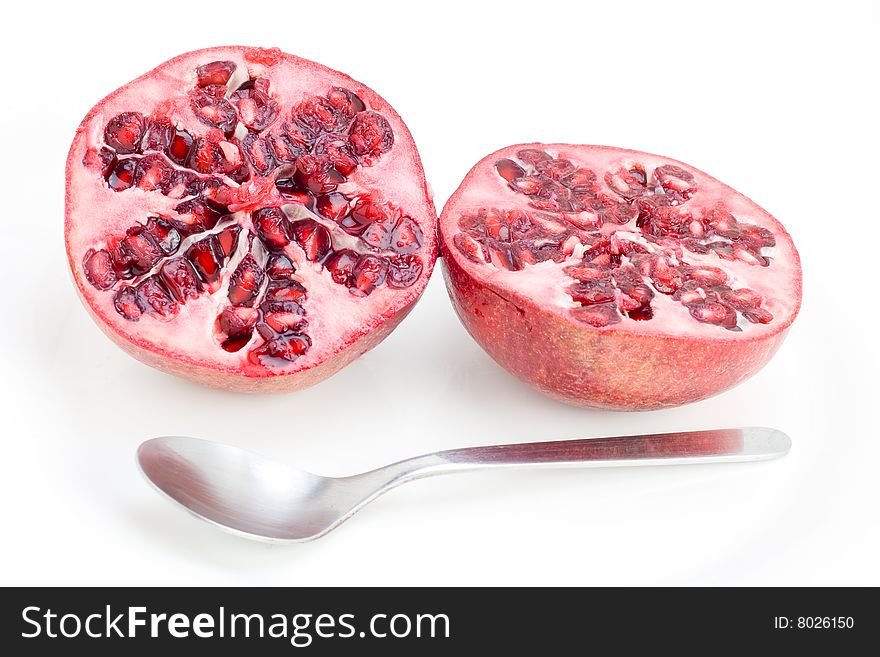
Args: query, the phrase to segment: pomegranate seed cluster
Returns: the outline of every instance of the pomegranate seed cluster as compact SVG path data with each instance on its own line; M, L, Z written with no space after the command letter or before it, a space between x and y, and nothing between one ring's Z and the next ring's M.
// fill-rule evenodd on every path
M641 163L599 173L562 158L555 158L544 151L530 148L518 151L515 159L499 159L494 169L512 191L527 198L528 210L485 208L463 214L457 222L461 231L452 238L456 248L471 261L514 272L547 260L565 264L564 271L573 281L566 291L576 305L571 314L577 319L597 328L618 323L625 317L640 321L651 320L656 312L652 302L657 294L667 295L685 307L696 321L739 332L750 323L766 324L774 320L761 295L751 289L735 286L724 268L688 262L688 254L715 254L720 261L736 261L759 267L770 267L769 251L777 242L770 230L739 220L720 203L707 209L688 203L699 190L694 175L680 166L669 164L659 166L649 173Z
M349 90L334 86L325 95L306 97L285 116L267 77L249 78L235 87L237 65L230 61L211 61L196 68L196 84L185 98L199 123L190 127L173 123L162 105L150 117L134 111L120 112L106 123L102 144L89 150L82 164L99 173L113 192L142 191L181 201L169 212L148 216L85 252L82 267L91 286L114 294L114 307L121 316L135 323L145 316L170 322L187 301L205 294L225 293L214 329L219 346L232 353L250 345L249 358L265 365L296 360L312 346L303 304L308 292L289 253L291 248L301 250L302 258L326 269L335 285L344 286L353 297L365 297L381 286L400 289L414 285L424 268L419 253L425 237L415 221L375 193L351 194L338 190L359 167L371 167L394 146L394 135L388 120Z

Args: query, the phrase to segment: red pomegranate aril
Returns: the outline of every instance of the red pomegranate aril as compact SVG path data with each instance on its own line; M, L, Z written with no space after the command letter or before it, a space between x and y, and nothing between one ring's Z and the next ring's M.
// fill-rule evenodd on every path
M385 117L374 111L365 111L360 113L355 117L350 129L349 136L355 153L360 156L378 156L389 151L392 147L394 142L394 136L390 125Z
M352 272L358 260L359 256L357 252L350 249L344 249L335 252L327 258L324 264L325 268L329 271L334 282L341 285L350 286Z
M390 239L391 246L397 253L404 254L411 254L416 252L421 248L423 241L423 235L417 224L408 217L402 217L398 222Z
M544 184L543 180L534 176L525 176L511 181L511 187L521 193L528 195L533 195L538 193L542 188Z
M168 147L167 152L171 160L177 164L184 165L188 160L193 143L193 137L186 130L175 130Z
M110 253L105 250L96 251L91 248L86 254L83 263L83 269L88 280L92 285L101 290L107 290L112 288L118 280Z
M209 285L216 282L220 278L223 255L216 236L212 235L195 242L186 250L186 256L189 260L202 280Z
M743 316L749 321L753 323L765 324L769 324L774 318L773 314L765 309L758 307L748 308L742 311Z
M351 283L353 291L355 291L359 294L368 295L377 287L381 286L385 279L387 274L387 263L378 257L373 255L362 255L355 266L352 272Z
M360 235L360 239L365 243L371 247L378 250L390 248L392 241L392 230L386 221L378 221L368 225Z
M204 179L192 171L186 170L176 170L175 174L175 178L172 189L166 194L173 198L184 198L201 194L211 194L213 180L209 179Z
M135 289L129 286L123 286L118 291L114 297L114 306L116 311L122 316L129 321L138 321L143 313L143 308L141 307L137 292Z
M797 254L785 230L769 214L741 195L689 166L652 155L610 148L557 144L544 147L512 146L486 157L472 171L444 209L440 229L448 272L447 283L459 315L470 333L505 368L544 391L575 404L624 409L660 408L702 399L737 384L760 368L779 346L800 305L800 269ZM515 231L509 217L515 211L528 216ZM772 254L761 252L770 243L776 245ZM762 298L769 289L779 296ZM558 267L541 264L553 259Z
M134 157L119 161L111 172L107 179L108 186L115 191L123 191L130 188L135 183L135 170L137 165L137 161Z
M761 296L752 290L744 288L739 288L735 290L728 288L722 291L722 296L725 301L734 308L738 310L744 310L750 308L759 306L762 301Z
M719 268L706 265L700 266L685 266L680 268L683 272L685 279L697 281L706 285L718 285L726 283L728 279L727 273L723 270Z
M305 141L294 139L288 134L282 134L280 135L271 135L265 138L268 142L275 160L280 163L291 163L296 162L297 158L307 153L310 145Z
M268 176L277 166L271 145L264 139L253 133L249 133L242 142L242 148L251 166L259 175Z
M714 302L704 302L695 304L690 307L690 314L696 319L701 322L720 325L723 325L729 328L736 325L736 313L730 308L720 303Z
M285 334L277 338L268 341L261 349L256 352L258 355L267 356L287 361L294 361L306 353L311 346L311 342L307 335L291 334Z
M106 248L110 254L114 270L121 279L131 279L134 275L130 268L132 259L130 254L123 248L122 241L123 237L114 236L107 240Z
M170 145L174 134L174 127L168 118L160 116L147 120L145 129L141 144L141 151L145 152L150 151L166 152Z
M418 154L404 123L380 96L342 74L272 49L229 47L186 53L116 91L93 109L78 130L68 159L65 240L76 286L94 318L128 353L160 369L218 387L244 391L294 390L326 378L389 335L422 292L437 254L436 213L428 195ZM357 237L372 224L380 224L382 254Z
M189 233L213 229L224 215L223 211L214 204L203 198L199 197L184 202L175 206L175 211L181 215L177 220L178 225L182 224L181 228L188 234Z
M589 325L598 328L616 324L621 322L621 317L616 308L611 304L602 304L583 306L572 311L572 313L576 319Z
M577 265L565 267L563 271L569 276L582 282L589 282L608 278L609 273L605 267L599 267Z
M328 99L320 96L313 96L305 100L297 106L292 114L293 121L312 135L316 137L324 133L333 132L340 126L341 118L338 111Z
M144 310L163 318L167 318L175 312L177 308L177 304L157 277L152 276L143 280L137 287L138 303Z
M592 170L584 168L578 168L563 180L563 183L574 192L579 193L592 193L595 187L597 180L596 174Z
M213 85L226 85L232 75L237 67L235 63L231 61L215 61L197 67L196 72L199 87L205 87Z
M409 287L417 281L423 269L423 265L420 259L414 255L402 255L389 260L388 267L388 271L386 281L389 287L400 289Z
M498 268L513 271L517 271L523 269L523 264L512 251L508 245L495 243L487 245L490 262Z
M231 95L231 102L236 106L240 120L248 129L258 132L265 130L274 122L278 115L278 103L263 92L255 88L245 89L240 89Z
M558 181L563 180L575 172L576 167L568 160L562 159L552 159L536 162L535 167L537 171L553 180Z
M672 294L672 298L680 302L685 305L688 305L704 301L707 297L707 293L703 283L695 280L688 280L683 283L681 287Z
M541 161L553 159L548 153L539 149L529 148L518 150L516 156L519 160L533 165Z
M611 202L604 206L602 213L603 218L608 221L615 224L624 225L637 218L639 209L635 206L624 202Z
M313 152L317 155L326 155L334 169L344 177L352 174L356 169L359 163L354 154L352 145L347 135L331 134L324 134L315 143Z
M306 258L311 261L320 261L330 252L332 245L331 235L327 229L312 219L305 219L290 223L290 229L291 235L296 242L304 250Z
M182 257L177 257L165 261L159 271L159 276L173 297L180 302L184 302L188 299L195 298L200 294L202 287L198 276L195 270L188 260Z
M277 207L270 207L257 210L252 214L252 220L258 236L268 251L279 252L290 243L289 230L289 223L283 211Z
M335 109L339 116L347 120L351 120L359 112L365 111L366 107L362 99L352 92L346 89L339 87L335 87L327 93L327 100Z
M138 152L142 141L145 121L143 115L137 112L123 112L113 117L108 123L104 133L105 142L119 154L128 154Z
M349 213L350 208L349 203L349 199L342 194L333 192L333 193L321 195L316 198L315 207L318 213L327 218L335 221L339 221Z
M219 326L221 331L227 336L233 338L245 336L249 340L255 326L260 316L260 310L244 306L227 306L222 311L219 318Z
M176 173L171 164L167 162L163 156L156 154L149 154L139 160L135 169L134 178L135 186L144 191L158 190L166 195L176 182Z
M638 302L639 305L644 305L649 303L654 297L654 293L646 284L642 282L642 277L634 270L620 268L611 273L617 286L623 293Z
M484 262L484 251L482 245L471 237L464 233L459 233L454 236L453 243L456 249L471 261L476 263L480 263Z
M132 272L136 275L141 275L150 271L163 257L162 251L151 235L145 231L143 226L137 225L128 230L126 235L121 244L123 250L129 257L128 262Z
M217 234L217 239L222 253L227 257L231 256L235 251L238 245L239 235L241 231L241 227L237 225L231 225Z
M637 166L628 169L622 167L617 172L608 171L605 175L605 181L607 186L613 191L626 199L634 199L645 194L647 190L647 179L646 174L643 168Z
M237 194L241 189L240 187L235 189L227 185L217 177L204 180L200 195L208 204L216 210L225 212L230 204L236 200Z
M288 256L282 254L274 254L269 257L265 270L271 281L279 281L288 280L293 276L296 271L295 266Z
M231 304L237 306L251 305L258 294L264 278L264 272L251 254L247 254L237 266L230 279L228 294L228 298Z
M165 256L169 256L175 253L179 247L181 240L181 236L178 230L165 220L157 217L151 217L145 225L145 229L153 238Z
M260 304L260 308L265 314L272 313L293 313L304 316L305 312L302 306L298 303L294 301L271 301L267 299Z
M673 165L663 165L655 169L654 174L658 182L668 196L679 202L686 200L696 191L696 186L693 182L694 178L693 174L680 167Z
M344 177L334 169L328 155L303 155L297 159L295 179L301 187L314 194L322 194L335 190L337 185L345 181Z
M219 146L216 142L203 138L199 138L194 140L187 162L187 166L200 173L208 173L223 172L225 168L225 157Z
M270 285L265 298L267 302L286 301L300 302L306 295L306 291L304 287L295 281L289 281L279 284Z
M287 331L298 331L304 329L307 324L304 318L300 314L293 312L270 312L265 315L264 320L267 326L277 333L283 333Z
M495 166L500 176L509 182L521 177L525 176L525 170L512 160L506 158L496 161Z
M361 235L367 227L375 222L382 222L387 218L384 210L379 204L367 199L362 199L357 200L351 209L349 215L340 220L339 224L347 233L356 236ZM384 236L385 231L382 228Z
M609 280L598 279L580 282L573 285L569 288L569 293L574 300L582 304L586 305L609 302L615 299L614 289Z
M192 109L196 116L202 123L220 130L229 137L233 132L238 118L234 107L230 102L221 97L217 97L203 90L193 94L191 105Z

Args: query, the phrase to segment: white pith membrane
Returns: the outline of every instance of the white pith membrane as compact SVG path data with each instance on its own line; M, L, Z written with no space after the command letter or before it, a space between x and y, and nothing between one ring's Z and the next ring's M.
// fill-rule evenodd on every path
M189 362L248 376L287 374L311 368L384 322L417 298L428 280L436 247L433 209L427 199L417 154L405 125L382 98L353 80L319 65L278 52L244 48L216 48L180 56L109 96L92 111L75 139L68 162L67 248L76 280L87 303L103 322L137 346ZM298 203L299 199L279 194L272 184L254 193L262 199L221 219L215 227L183 238L175 252L161 259L149 272L116 282L110 290L100 290L88 281L82 261L88 252L106 249L111 241L126 237L127 230L154 217L181 218L174 208L195 196L181 195L182 187L164 193L158 189L146 191L134 187L113 191L95 163L95 153L106 145L105 128L114 117L125 112L138 112L148 119L159 112L196 139L217 134L217 130L199 120L190 103L189 93L198 86L196 68L214 61L231 61L236 68L226 85L226 99L247 80L269 79L269 95L278 105L277 119L258 133L261 137L279 132L298 104L341 87L356 95L365 104L364 112L377 112L390 124L394 145L381 154L367 155L335 190L352 198L375 198L388 213L411 218L421 230L419 249L407 252L419 259L422 269L417 279L407 287L393 288L386 282L372 289L366 296L355 296L346 284L335 283L322 263L308 260L303 249L293 238L282 250L296 268L292 280L306 288L306 296L300 300L307 326L294 332L308 335L312 346L292 362L251 356L267 339L254 329L249 343L235 352L221 348L224 336L218 332L218 316L229 304L229 278L250 247L251 211L262 207L280 207L291 222L310 219L329 229L333 252L343 249L393 258L401 254L392 247L376 248L343 231L335 222ZM183 256L189 246L231 225L241 226L236 250L221 267L220 279L194 297L178 303L172 317L164 318L145 311L135 322L123 317L113 304L121 287L139 283L155 274L165 261ZM217 138L228 159L236 157L229 147L248 132L240 120L229 137ZM234 191L240 185L223 173L198 174L203 180L217 178ZM257 238L253 239L253 253L262 266L270 255ZM287 162L266 177L280 179L296 165ZM266 275L253 306L258 307L269 283ZM259 187L260 178L254 171L245 186ZM118 160L149 155L145 153L118 154ZM166 158L166 163L178 171L190 170Z
M787 232L772 216L745 197L711 177L676 160L623 149L559 144L517 145L495 152L477 164L442 212L441 229L446 246L445 257L452 258L471 275L513 300L517 294L577 325L596 330L633 330L643 334L694 336L724 340L752 339L789 325L797 308L801 275L798 258ZM722 258L717 252L698 253L686 248L674 249L687 237L704 246L712 242L729 244L737 251L737 241L717 235L654 238L637 225L640 213L634 209L632 218L622 224L600 219L595 208L561 211L544 208L541 197L524 193L538 173L524 148L542 152L554 160L568 160L575 169L587 169L596 174L592 194L635 205L639 197L624 198L607 184L606 173L627 170L644 171L647 186L643 198L661 200L675 213L695 219L729 213L741 227L759 227L770 231L776 243ZM620 256L620 262L601 269L613 281L611 271L618 267L640 269L627 255L621 253L621 245L631 242L664 261L670 269L706 266L722 270L727 278L714 293L720 297L724 289L756 292L761 298L756 305L763 321L750 321L736 308L735 324L728 320L727 326L696 320L691 311L702 303L698 300L687 305L670 291L660 292L648 274L638 278L651 292L649 318L633 319L626 313L622 291L612 282L614 300L594 303L576 301L571 292L580 280L564 270L571 267L592 267L589 261L601 253L589 249L606 238L614 244L610 251ZM501 224L524 213L542 232L537 236L510 231L494 241L484 227L487 217L502 217ZM672 165L692 174L686 194L669 200L654 171ZM544 244L556 249L557 257L534 263L505 261L504 248L514 253ZM608 324L583 320L599 306L609 306L617 310ZM525 175L509 174L511 182L501 175L496 163L508 159L523 169ZM713 285L692 283L694 295L712 295ZM696 298L685 294L684 301Z

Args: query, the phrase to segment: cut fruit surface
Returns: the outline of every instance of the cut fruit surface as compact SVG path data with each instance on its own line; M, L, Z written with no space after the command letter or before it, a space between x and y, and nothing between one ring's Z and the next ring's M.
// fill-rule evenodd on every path
M65 238L69 262L81 299L100 327L127 352L157 368L212 386L243 391L294 390L319 382L377 344L400 322L424 290L436 257L436 216L415 144L398 114L373 91L339 72L273 49L222 47L183 54L112 93L89 112L76 133L67 162Z
M502 149L477 163L445 206L439 222L447 283L456 311L473 337L505 368L549 394L579 405L626 409L659 408L702 399L735 385L757 371L776 352L801 303L801 270L797 251L782 225L754 202L703 172L669 158L623 149L562 144L523 144Z

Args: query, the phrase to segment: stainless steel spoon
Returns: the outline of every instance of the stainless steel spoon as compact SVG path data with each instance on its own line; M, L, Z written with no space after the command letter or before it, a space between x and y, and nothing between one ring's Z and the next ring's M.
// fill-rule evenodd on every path
M784 456L792 445L787 435L773 428L747 428L488 446L448 450L404 460L361 474L339 478L314 475L232 446L186 437L160 437L141 443L137 455L140 468L156 489L200 518L239 535L273 541L306 541L325 535L379 495L403 483L427 476L480 469L522 467L662 465L754 461Z

